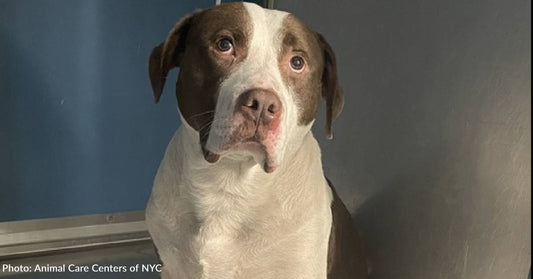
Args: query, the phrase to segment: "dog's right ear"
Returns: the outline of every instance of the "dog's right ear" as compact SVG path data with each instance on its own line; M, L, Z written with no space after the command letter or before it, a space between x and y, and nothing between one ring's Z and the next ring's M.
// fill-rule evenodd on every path
M320 33L316 33L319 44L322 49L324 56L324 70L322 78L322 87L323 85L322 96L326 102L326 135L328 139L332 139L333 135L332 128L333 122L340 114L344 105L344 92L339 84L335 54L332 48L326 40Z
M158 103L160 99L168 72L175 67L179 67L185 50L186 41L192 20L200 11L197 11L192 14L187 16L179 21L170 31L166 40L152 50L149 60L149 74L154 96L155 103Z

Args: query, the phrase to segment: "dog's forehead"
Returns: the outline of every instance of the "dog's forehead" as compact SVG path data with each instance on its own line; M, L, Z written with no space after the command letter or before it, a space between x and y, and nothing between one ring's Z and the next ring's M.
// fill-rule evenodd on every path
M310 36L313 32L300 20L288 12L263 8L256 4L244 2L234 2L220 5L204 11L202 15L197 18L194 25L198 28L197 32L204 33L206 36L219 30L222 29L244 33L243 36L253 36L257 43L278 43L273 41L279 40L284 35L290 34L293 38L297 36L298 40L289 41L292 43L315 43L314 37Z
M290 14L284 11L272 10L266 9L254 4L248 3L244 3L244 5L253 25L254 35L255 39L273 39L273 35L274 35L280 31L282 27L284 19Z
M242 31L250 28L252 19L250 17L246 8L247 4L236 2L219 5L209 9L201 11L194 19L193 29L197 32L204 33L205 36L223 29L226 29L232 31Z
M267 43L277 45L278 48L282 45L290 45L296 49L308 49L314 47L316 44L316 39L314 36L314 32L304 23L295 16L285 11L266 9L254 4L248 3L243 3L250 19L250 22L253 26L253 33L254 40L259 44ZM260 45L263 49L266 45Z

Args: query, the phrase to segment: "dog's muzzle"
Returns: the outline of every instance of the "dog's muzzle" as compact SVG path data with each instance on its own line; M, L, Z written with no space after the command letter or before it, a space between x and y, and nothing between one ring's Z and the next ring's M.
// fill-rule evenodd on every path
M221 146L221 151L226 151L232 149L246 150L263 153L265 158L263 167L266 173L274 172L273 157L275 148L277 141L283 108L282 104L276 93L270 90L260 89L252 89L244 92L237 98L233 114L232 132L227 139ZM213 163L219 161L220 155L203 147L203 154L206 161Z

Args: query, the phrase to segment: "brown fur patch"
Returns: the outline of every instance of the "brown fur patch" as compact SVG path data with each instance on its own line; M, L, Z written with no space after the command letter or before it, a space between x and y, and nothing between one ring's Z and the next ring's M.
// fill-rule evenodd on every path
M364 279L368 278L368 274L362 241L352 222L351 216L349 212L338 196L331 182L327 180L333 195L333 199L331 207L332 213L332 224L328 247L327 274L327 279Z
M298 125L306 125L315 119L322 90L322 83L321 79L324 68L324 63L322 51L316 38L316 33L311 30L302 22L292 15L288 15L284 20L283 24L282 35L282 49L278 56L279 68L285 83L292 89L295 95L295 99L299 108ZM300 73L293 72L290 66L290 59L296 55L303 57L305 61L305 69Z
M321 35L311 30L302 22L292 15L290 15L283 21L282 40L282 49L278 57L280 70L285 82L293 89L300 110L298 122L299 125L306 125L316 118L320 97L321 96L326 100L326 133L328 138L332 138L332 123L338 116L342 110L343 104L343 92L338 83L338 79L335 56L331 47ZM304 71L300 73L293 72L290 67L290 59L295 55L301 56L305 59L306 65Z

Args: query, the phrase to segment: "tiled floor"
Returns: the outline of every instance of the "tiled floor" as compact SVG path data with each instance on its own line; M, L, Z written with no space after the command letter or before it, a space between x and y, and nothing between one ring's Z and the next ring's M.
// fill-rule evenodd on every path
M158 263L158 261L151 242L147 241L142 243L132 244L85 251L64 253L60 254L19 259L0 262L0 277L12 279L49 278L51 279L62 278L126 278L130 279L153 278L159 278L159 273L155 272L132 272L128 271L124 272L92 272L94 271L76 273L67 271L63 272L47 272L12 273L1 270L7 265L16 266L29 266L33 271L36 264L43 266L59 266L72 264L77 267L88 266L90 271L93 265L104 266L122 266L126 269L134 268L138 263L141 270L142 265L148 266L149 264L154 265Z

